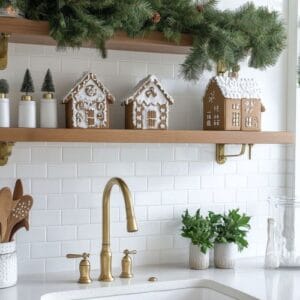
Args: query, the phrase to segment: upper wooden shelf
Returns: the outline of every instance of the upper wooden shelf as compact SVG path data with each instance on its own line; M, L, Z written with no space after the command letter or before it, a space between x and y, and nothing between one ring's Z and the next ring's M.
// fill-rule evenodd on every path
M184 143L227 144L293 144L295 140L294 134L289 132L263 132L221 131L206 131L196 130L192 131L176 130L125 130L103 129L47 129L37 128L33 129L23 128L0 128L0 141L13 142L93 142L116 143Z
M106 43L107 49L120 50L140 51L147 52L169 53L180 54L187 54L192 44L192 37L189 35L183 34L180 44L178 45L172 42L166 40L161 32L152 32L143 37L130 38L123 32L117 32L113 38ZM0 32L5 33L10 33L11 35L9 41L16 43L51 45L57 45L56 41L49 36L49 24L45 21L35 21L19 18L10 18L0 17ZM93 48L94 46L87 42L84 46L85 47Z

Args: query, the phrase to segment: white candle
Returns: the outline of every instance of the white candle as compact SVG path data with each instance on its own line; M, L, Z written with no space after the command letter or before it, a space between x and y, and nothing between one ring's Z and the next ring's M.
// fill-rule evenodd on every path
M36 102L34 101L20 101L19 104L19 110L18 123L18 127L31 128L36 128Z
M9 127L10 125L10 114L9 99L7 98L0 98L0 127Z
M57 114L57 101L56 99L52 99L42 98L40 104L40 127L43 128L56 128L58 127Z

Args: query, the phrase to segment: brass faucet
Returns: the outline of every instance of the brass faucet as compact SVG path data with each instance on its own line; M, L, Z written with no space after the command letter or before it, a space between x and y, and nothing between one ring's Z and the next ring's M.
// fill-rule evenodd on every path
M127 232L134 232L138 230L134 213L132 197L129 189L126 183L122 179L118 178L111 178L107 183L104 189L102 203L102 215L103 213L102 222L103 222L102 229L102 248L100 257L101 263L101 273L98 281L105 281L109 282L113 281L113 278L111 270L112 260L112 255L110 247L110 196L113 185L118 185L122 192L125 203L127 223Z

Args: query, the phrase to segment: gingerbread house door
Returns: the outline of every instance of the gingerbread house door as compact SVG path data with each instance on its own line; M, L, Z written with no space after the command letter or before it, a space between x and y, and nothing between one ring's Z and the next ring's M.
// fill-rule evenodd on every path
M91 128L95 127L95 111L93 109L89 109L89 111L88 109L86 113L87 115L87 123L89 128Z
M148 110L147 113L147 128L150 129L156 129L157 115L157 111L153 110Z

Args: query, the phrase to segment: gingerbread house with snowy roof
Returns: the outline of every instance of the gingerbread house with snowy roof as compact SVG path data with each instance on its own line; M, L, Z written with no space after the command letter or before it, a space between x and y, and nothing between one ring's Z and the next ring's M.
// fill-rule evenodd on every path
M228 76L218 75L211 79L207 87L203 101L203 112L204 110L203 126L205 130L232 130L255 131L261 131L261 112L265 111L265 109L261 102L261 92L255 80L253 79L232 77Z
M85 73L84 75L64 98L62 103L66 104L66 122L67 128L109 128L109 105L115 101L114 97L106 87L98 80L96 75L92 73Z
M169 113L169 106L173 104L174 100L165 90L155 75L149 75L138 83L129 97L126 98L122 104L125 106L125 125L126 129L168 129Z

